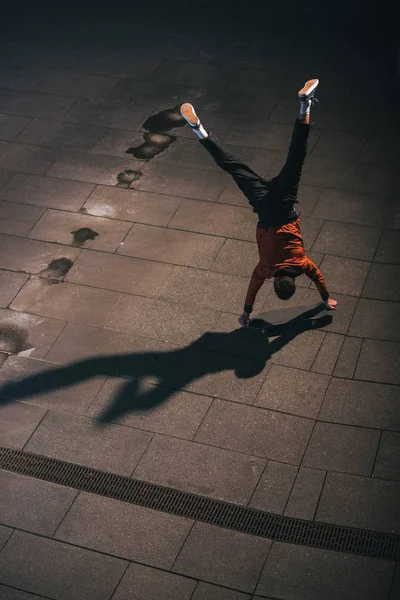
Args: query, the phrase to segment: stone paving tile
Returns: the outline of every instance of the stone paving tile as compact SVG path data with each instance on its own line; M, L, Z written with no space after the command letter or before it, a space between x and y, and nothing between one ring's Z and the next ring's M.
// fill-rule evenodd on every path
M227 239L209 270L212 271L245 277L250 277L259 260L259 257L256 243L232 239Z
M135 478L166 486L238 504L247 504L257 484L265 465L265 460L259 458L206 445L156 434L140 461L133 474Z
M333 373L336 377L353 378L361 348L362 343L362 339L348 336L346 336L340 351Z
M196 306L202 306L211 310L224 311L238 313L242 311L248 285L248 279L232 275L217 273L185 267L176 267L160 291L158 297L163 300ZM266 286L260 291L255 304L255 310L259 309L266 298L270 287Z
M374 600L386 600L390 587L393 570L393 562L376 559L294 545L278 543L274 543L263 570L256 592L285 600L302 600L306 598L324 598L324 600L363 600L367 598Z
M0 382L5 383L16 382L7 390L2 390L3 397L13 400L23 398L25 402L38 406L75 413L84 413L95 397L105 380L101 373L86 382L83 375L74 385L72 394L69 386L74 383L69 381L67 387L61 373L51 373L40 378L43 372L52 371L55 365L44 361L18 356L10 356L0 371ZM24 378L34 377L36 374L38 378L21 383ZM72 373L67 373L71 377Z
M303 169L302 180L306 184L325 187L331 187L340 190L347 190L351 192L367 191L364 179L369 165L350 161L345 161L328 158L316 157L310 156Z
M49 176L65 179L112 186L118 183L117 175L126 170L138 170L142 164L138 161L113 157L91 154L69 150L62 150L53 166L48 172Z
M105 374L135 375L135 368L150 369L160 349L160 343L154 340L137 336L125 332L116 332L74 323L68 323L46 358L54 363L68 363L72 361L79 361L96 357L103 357L107 359L115 358L117 360L104 363ZM130 366L136 353L136 362ZM126 353L128 358L124 360Z
M323 226L318 237L313 245L313 250L325 254L330 254L342 257L367 261L372 261L381 235L381 230L376 228L326 221Z
M304 419L297 416L279 413L224 400L215 399L200 427L194 439L199 442L267 458L274 460L296 464L300 463L312 431L313 423L310 419Z
M10 271L0 270L0 307L6 307L9 305L28 279L28 275L21 273L15 273Z
M6 170L0 168L0 188L2 188L9 180L12 176L14 174L10 171Z
M225 88L233 79L237 73L237 69L226 68L214 65L201 64L197 62L193 62L177 60L164 60L153 75L151 80L159 84L183 85L188 86L194 85L204 87L218 88L222 87Z
M196 523L190 533L173 566L173 571L197 578L216 584L226 585L245 592L253 592L255 588L265 560L271 545L271 541L241 533L201 523Z
M400 265L373 263L369 272L363 288L362 297L381 300L400 302Z
M57 600L68 600L78 597L83 600L108 600L122 576L127 566L126 561L93 552L67 544L26 533L16 531L0 555L1 574L1 582L34 593ZM46 565L46 576L43 578L43 565Z
M0 550L2 549L13 532L14 531L10 528L0 525Z
M14 141L25 127L27 126L30 121L30 118L3 114L0 114L0 139L4 141Z
M53 244L11 236L0 234L0 247L1 251L0 258L0 268L15 271L21 271L25 273L30 273L37 274L47 268L52 261L58 258L65 258L74 262L80 254L82 250Z
M173 217L168 226L172 228L198 232L211 235L215 235L251 241L255 240L255 231L256 221L254 218L253 212L249 209L234 206L230 206L218 203L214 204L207 202L203 202L184 200Z
M393 134L387 136L369 135L367 140L362 149L357 159L362 162L377 163L391 161L395 162L398 161L398 141Z
M158 403L147 405L147 409L141 409L139 402L135 403L135 397L130 397L130 404L124 407L126 413L115 417L110 416L108 420L139 429L172 436L183 439L193 439L212 402L211 398L197 394L192 394L184 391L170 390L144 382L139 382L139 393L154 395ZM119 378L108 378L95 400L87 411L89 415L96 418L104 417L105 412L113 402L119 390L126 385L126 380Z
M371 264L366 261L356 260L328 255L325 255L320 267L325 279L328 283L328 288L331 294L340 293L345 295L358 296L360 295Z
M266 371L265 365L268 355L261 358L256 353L256 360L242 357L235 349L230 355L229 350L236 344L241 345L242 338L233 339L231 334L212 333L201 337L195 342L197 347L202 341L207 344L207 348L203 350L194 350L191 346L167 352L160 357L155 374L162 383L166 386L233 401L249 404L253 402L265 377Z
M309 520L313 520L314 518L325 476L325 471L305 467L301 467L299 470L287 503L284 514L290 517Z
M36 406L32 406L24 403L14 402L13 404L0 406L0 444L17 449L22 449L46 413L46 409ZM0 372L0 382L1 380L1 370Z
M139 224L135 224L126 238L123 245L119 250L119 254L163 262L206 269L210 267L224 243L224 238L209 236L201 234L171 229L162 228Z
M107 131L105 128L86 127L73 124L47 120L43 119L33 119L18 137L18 142L21 143L48 146L54 148L65 148L69 149L89 152L95 148Z
M371 476L374 462L380 439L380 432L374 429L327 423L316 423L303 460L304 466L332 471L350 473L358 475L367 475Z
M391 384L400 384L400 376L398 367L400 359L400 344L392 342L378 340L364 339L360 355L355 374L355 378Z
M114 255L110 255L89 250L85 250L64 279L74 283L86 284L95 287L151 297L156 296L174 269L172 265L129 257Z
M281 73L276 71L276 64L267 71L265 70L258 70L250 68L243 68L228 89L231 91L239 91L244 90L260 93L267 93L276 96L282 96L290 87L287 78L287 69L283 68ZM273 73L273 77L271 77L271 70Z
M57 159L57 155L53 149L45 146L37 146L22 144L11 142L0 141L0 167L9 170L30 174L34 174L43 175L47 173Z
M352 132L360 119L362 111L359 107L355 108L334 103L322 102L313 112L313 119L315 113L315 123L319 128L331 130ZM270 121L281 123L291 123L293 120L294 111L296 107L295 99L281 98L275 107L269 118Z
M61 318L68 314L69 321L96 326L103 326L108 318L120 297L118 292L97 289L71 283L63 282L55 285L44 279L30 279L11 305L12 310L21 311L28 311L46 317Z
M86 73L81 75L73 72L49 71L41 80L37 86L35 86L35 90L44 93L68 96L72 96L75 98L98 99L107 97L114 87L117 79L93 75Z
M198 586L191 600L250 600L251 597L247 594L243 593L200 581L199 580Z
M39 240L100 250L107 252L114 252L119 248L121 243L131 228L131 223L116 220L71 213L49 209L33 228L29 235L30 238ZM88 229L95 233L88 232L88 240L86 235L82 236L84 241L81 241L78 233L75 237L74 232L78 232L82 229Z
M384 431L382 435L374 469L373 476L384 479L392 479L400 482L400 434L398 433Z
M356 161L367 137L364 136L346 132L338 131L331 131L323 131L312 151L311 155L326 158L337 159L347 161Z
M160 59L154 58L140 57L133 55L124 55L117 51L105 51L87 58L83 61L84 69L87 73L92 73L98 75L102 75L119 78L131 78L136 80L147 79L150 77L160 64Z
M324 333L317 331L305 331L286 344L271 357L271 362L276 364L299 369L310 369L319 351L324 339Z
M84 205L83 210L88 214L126 220L128 221L158 226L166 226L169 222L182 202L182 198L153 193L102 186L98 186Z
M326 375L309 372L273 364L270 369L258 395L254 405L309 418L316 418L329 382L329 377Z
M328 473L322 493L316 516L316 520L328 523L333 523L347 526L398 534L400 530L400 509L398 501L400 489L400 483L378 479L338 473Z
M295 466L278 462L268 461L266 468L257 486L249 503L250 507L276 514L283 514L288 499L298 470Z
M398 164L392 163L385 163L381 164L376 164L371 166L366 175L362 192L373 193L394 197L398 195L400 179L398 168Z
M47 456L124 475L130 475L137 464L153 436L150 433L116 425L108 425L106 429L100 427L95 420L80 416L52 411L46 415L26 446L26 450Z
M0 479L1 483L0 490L0 516L1 522L9 526L27 530L31 532L52 537L77 495L79 491L62 486L6 471L0 471Z
M288 125L268 122L264 121L243 120L237 123L225 139L225 142L234 145L243 145L256 148L258 147L263 149L282 152L286 152L289 146L293 128L292 124ZM313 131L310 136L314 135Z
M144 143L144 132L135 132L128 130L111 128L113 129L104 130L103 134L99 142L94 149L94 153L97 154L111 156L115 156L126 159L128 151L132 148L136 148L140 146Z
M15 174L12 178L3 188L0 193L0 197L10 202L17 202L21 201L24 203L44 207L75 211L81 207L94 188L94 186L90 184L26 174Z
M3 233L20 236L24 236L28 234L43 214L45 209L39 207L22 204L0 201L0 232Z
M111 97L105 100L95 100L79 99L75 102L64 116L62 121L86 125L117 128L135 131L139 130L148 117L150 117L153 111L152 107L135 105L133 111L132 102L128 101L124 102L123 99ZM0 111L1 109L1 96L0 98Z
M338 358L340 354L342 346L346 338L340 335L329 333L327 334L320 349L311 369L314 372L328 375L332 375L333 372L337 363Z
M389 208L382 199L378 199L374 196L355 193L347 191L332 189L325 189L313 212L313 216L318 218L358 225L373 227L384 227Z
M358 381L354 381L332 378L330 383L318 418L323 421L328 421L350 425L400 431L400 390L396 386Z
M396 231L384 231L375 256L375 261L385 263L400 264L400 232Z
M58 95L38 93L39 92L0 89L0 112L13 115L19 115L27 117L32 117L52 119L59 119L63 117L68 109L73 105L74 99Z
M137 190L166 194L175 196L215 202L226 185L230 176L223 172L206 171L190 167L173 166L161 163L152 163L144 166L141 171L141 178L135 182L133 187Z
M131 600L133 597L136 600L190 600L197 584L195 580L138 564L131 563L118 586L113 595L113 600Z
M301 217L301 231L305 250L311 250L312 246L320 231L323 224L322 220L311 217L307 217L303 216L305 217Z
M65 326L66 322L58 319L44 318L24 313L20 313L10 310L6 310L0 309L0 330L2 334L2 341L1 346L2 350L14 354L23 351L28 351L30 357L42 358L46 355Z
M170 569L192 526L193 522L188 519L110 499L85 493L81 493L56 533L55 537L64 541L118 556L164 569ZM89 521L92 527L86 526Z
M400 568L398 564L397 565L395 570L395 574L393 579L391 591L389 600L394 600L398 597L400 590Z
M0 593L2 600L43 600L44 596L33 595L29 593L13 588L0 585Z
M349 334L362 337L400 341L400 307L397 303L378 300L367 299L361 298L355 311L349 330Z

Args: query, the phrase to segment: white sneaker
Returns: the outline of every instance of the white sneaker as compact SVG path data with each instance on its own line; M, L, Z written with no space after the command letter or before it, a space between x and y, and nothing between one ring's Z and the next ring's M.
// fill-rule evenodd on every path
M200 125L200 120L197 116L195 112L194 107L189 103L185 103L181 106L180 111L182 116L192 128L198 128Z
M307 81L301 90L299 90L298 95L301 105L300 114L309 114L311 105L319 101L315 97L315 91L319 83L319 79L312 79Z

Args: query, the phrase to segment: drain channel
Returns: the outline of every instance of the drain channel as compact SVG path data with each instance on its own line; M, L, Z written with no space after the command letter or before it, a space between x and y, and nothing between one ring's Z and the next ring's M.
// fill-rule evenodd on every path
M398 560L400 556L400 536L396 535L310 521L270 514L262 511L225 502L122 476L27 452L0 446L0 468L5 470L107 497L245 533L277 541L389 560Z

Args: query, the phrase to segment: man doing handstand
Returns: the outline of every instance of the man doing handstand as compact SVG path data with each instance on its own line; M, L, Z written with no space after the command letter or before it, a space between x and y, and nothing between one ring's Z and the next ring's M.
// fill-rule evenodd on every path
M266 279L274 278L274 289L277 296L284 301L292 297L296 289L295 278L304 273L314 282L328 310L336 310L337 302L330 297L321 270L305 255L300 228L300 219L294 207L297 197L302 168L306 156L308 135L310 131L310 108L314 101L315 90L320 82L316 78L308 81L298 93L301 109L295 123L286 163L278 175L269 180L261 177L226 150L206 132L191 104L186 103L181 106L181 114L200 139L201 143L221 168L231 174L234 180L258 216L256 236L260 260L253 272L245 300L244 311L239 320L240 325L246 327L250 325L250 316L257 293Z

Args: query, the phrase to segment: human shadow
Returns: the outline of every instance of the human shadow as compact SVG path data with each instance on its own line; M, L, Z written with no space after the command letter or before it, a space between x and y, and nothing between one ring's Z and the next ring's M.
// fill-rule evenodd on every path
M260 330L246 329L238 329L231 332L209 332L204 334L190 345L169 351L120 354L89 358L64 366L56 367L20 380L16 380L5 383L0 389L0 404L4 404L17 400L49 392L55 389L71 387L90 378L101 375L119 377L123 380L110 404L104 408L98 418L98 425L103 425L107 422L119 420L127 413L148 411L163 403L178 390L186 389L189 385L207 375L232 370L238 379L247 379L257 376L265 367L268 360L298 335L303 332L326 324L326 320L320 319L316 325L310 321L294 322L268 329L267 333ZM143 378L149 378L152 384L145 390L141 390Z

